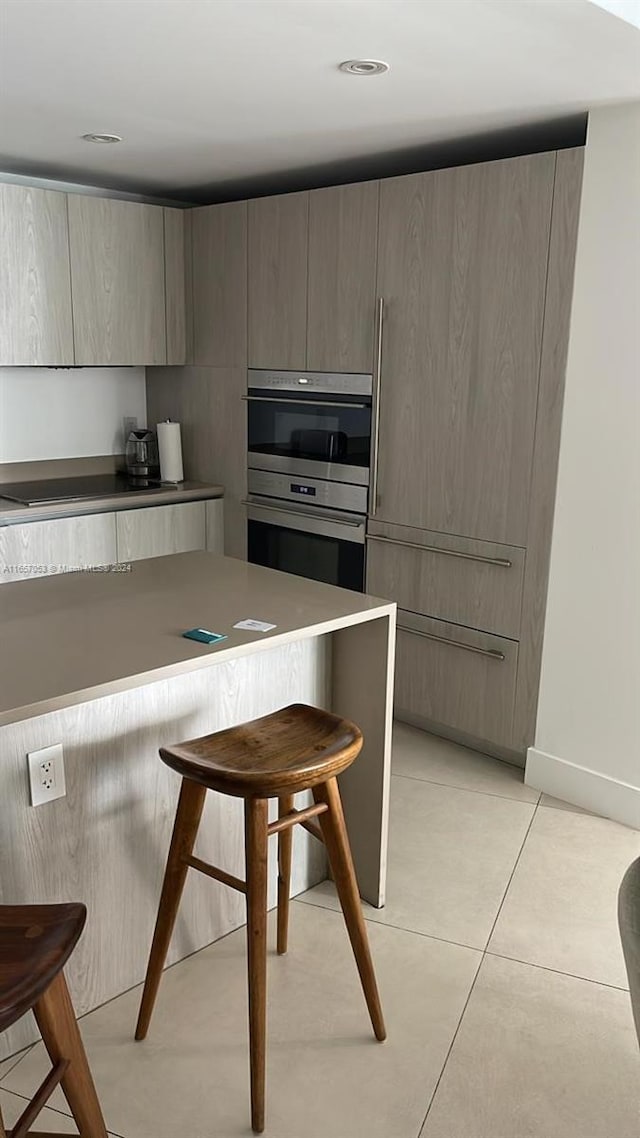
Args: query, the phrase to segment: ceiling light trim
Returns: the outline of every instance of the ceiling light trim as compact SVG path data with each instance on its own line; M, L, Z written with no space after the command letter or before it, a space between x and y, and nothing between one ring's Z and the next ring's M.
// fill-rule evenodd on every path
M352 59L341 62L338 66L340 71L344 72L351 75L362 76L369 76L382 74L390 71L390 65L385 61L370 59Z
M82 135L81 139L90 143L100 144L102 145L119 143L123 141L122 137L116 134L106 133L98 133L90 132Z

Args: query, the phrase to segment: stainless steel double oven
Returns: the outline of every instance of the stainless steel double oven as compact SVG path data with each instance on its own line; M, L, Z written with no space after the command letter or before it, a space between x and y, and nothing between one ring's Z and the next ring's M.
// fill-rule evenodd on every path
M359 591L364 589L366 525L371 463L372 375L250 370L248 393L248 555L249 561Z

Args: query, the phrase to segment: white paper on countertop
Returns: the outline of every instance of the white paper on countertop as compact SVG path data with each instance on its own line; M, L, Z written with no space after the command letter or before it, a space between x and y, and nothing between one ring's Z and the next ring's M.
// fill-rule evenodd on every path
M247 618L234 624L234 629L248 630L251 631L267 632L277 627L276 624L260 621L255 619Z

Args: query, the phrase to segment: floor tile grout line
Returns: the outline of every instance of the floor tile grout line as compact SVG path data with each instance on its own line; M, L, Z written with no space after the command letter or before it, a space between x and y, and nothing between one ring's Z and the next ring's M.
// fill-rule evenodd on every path
M495 958L518 963L526 967L530 967L549 972L556 975L565 976L569 978L593 984L599 987L606 987L615 991L619 991L629 994L629 988L584 976L571 972L537 963L508 955L504 953L498 953L487 949L483 951L483 956L491 956Z
M388 928L418 936L441 943L448 944L458 947L483 955L486 949L421 931L379 920L369 916L363 911L363 916L366 921L379 927ZM319 904L312 901L302 900L302 895L298 895L293 901L330 913L343 918L341 909Z
M392 771L392 777L398 778L402 778L430 785L435 785L450 789L492 797L505 801L510 801L529 806L538 806L540 803L540 792L538 799L533 801L476 789L476 788L465 787L443 782L433 779L428 779ZM561 809L556 807L553 809Z
M417 1138L420 1138L436 1096L459 1032L478 977L488 953L488 946L490 941L523 851L539 806L539 800L534 806L532 815L518 853L495 918L492 926L469 992L435 1087L429 1101Z
M428 1102L426 1111L419 1128L417 1132L416 1138L420 1138L425 1126L432 1106L436 1096L459 1032L468 1006L470 1001L482 966L485 958L485 953L483 952L477 966L468 994L461 1011L460 1015L437 1080L434 1088Z
M24 1102L32 1101L19 1092L0 1086L0 1091L19 1099ZM71 1114L61 1110L46 1103L45 1108L57 1114L61 1117L68 1118L75 1122ZM114 1131L107 1128L109 1138L123 1138L125 1137Z
M486 943L483 950L485 954L488 950L490 943L504 905L508 893L515 874L539 808L539 803L537 803L534 808L530 821L523 839L501 900Z
M4 1079L10 1075L22 1061L25 1057L26 1058L35 1044L30 1044L15 1055L8 1056L6 1060L0 1061L3 1063L15 1060L7 1070L3 1072L0 1078L0 1089L4 1089Z

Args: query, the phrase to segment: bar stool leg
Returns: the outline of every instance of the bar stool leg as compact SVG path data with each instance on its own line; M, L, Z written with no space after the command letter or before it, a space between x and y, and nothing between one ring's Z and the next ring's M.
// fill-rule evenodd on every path
M283 954L287 953L290 898L290 888L293 838L293 826L278 833L278 886L277 909L277 954ZM294 796L284 796L279 799L279 818L287 815L293 808Z
M152 1013L188 870L185 859L191 856L200 823L206 795L206 787L185 778L182 783L166 868L135 1035L135 1040L142 1040L146 1037Z
M386 1032L364 919L361 912L360 900L337 780L333 778L313 788L315 803L325 803L329 809L318 817L322 831L335 883L356 962L375 1035L380 1042L386 1038Z
M265 1118L266 1020L267 876L268 854L268 803L266 799L250 798L245 800L245 838L247 897L247 943L250 1055L251 1108L252 1127L255 1133L263 1133Z
M2 1116L2 1112L0 1107L0 1138L7 1138Z
M54 1064L63 1059L69 1060L69 1066L61 1081L62 1088L82 1138L107 1138L106 1128L64 975L61 971L34 1007L34 1014L49 1056Z

